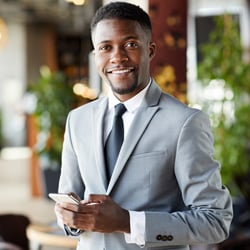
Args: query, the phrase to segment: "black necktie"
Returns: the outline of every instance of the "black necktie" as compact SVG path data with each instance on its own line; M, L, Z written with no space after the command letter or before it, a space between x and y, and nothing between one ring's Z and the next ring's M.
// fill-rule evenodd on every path
M107 139L105 147L106 164L108 181L109 180L110 180L113 170L115 164L124 138L124 132L122 116L125 111L126 111L126 107L121 103L115 106L115 112L114 116L112 129Z

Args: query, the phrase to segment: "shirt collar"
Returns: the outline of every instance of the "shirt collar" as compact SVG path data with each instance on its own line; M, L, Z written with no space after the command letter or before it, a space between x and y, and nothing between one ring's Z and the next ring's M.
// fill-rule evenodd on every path
M141 90L138 94L128 100L122 103L125 105L125 106L128 112L135 112L136 110L141 104L151 83L151 77L150 80L146 87ZM111 109L120 102L116 97L110 89L108 96L109 96L109 110Z

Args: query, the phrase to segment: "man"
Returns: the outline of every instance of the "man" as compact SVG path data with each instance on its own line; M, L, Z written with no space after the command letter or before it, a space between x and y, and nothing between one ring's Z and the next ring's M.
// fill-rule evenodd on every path
M175 249L189 249L189 245L200 243L216 243L224 240L228 235L232 214L231 200L227 189L222 186L220 175L220 164L213 159L213 140L208 119L202 112L188 107L169 95L162 92L149 74L150 62L155 53L156 46L151 40L151 25L148 15L139 7L128 3L114 2L100 8L92 20L91 29L96 65L102 78L111 88L109 95L74 110L68 116L62 155L62 169L59 187L59 193L73 193L82 202L78 205L67 203L56 204L55 210L60 223L64 224L65 231L72 235L80 235L78 249L89 250L104 250ZM115 105L122 102L127 109L122 116L124 131L124 140L113 169L109 169L108 156L111 150L106 149L111 132Z

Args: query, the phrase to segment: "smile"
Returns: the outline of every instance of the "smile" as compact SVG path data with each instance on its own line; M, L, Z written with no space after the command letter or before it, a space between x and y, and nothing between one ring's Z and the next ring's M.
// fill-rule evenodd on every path
M133 69L135 68L129 68L125 69L119 69L107 70L107 73L118 74L122 74L129 73L135 70Z

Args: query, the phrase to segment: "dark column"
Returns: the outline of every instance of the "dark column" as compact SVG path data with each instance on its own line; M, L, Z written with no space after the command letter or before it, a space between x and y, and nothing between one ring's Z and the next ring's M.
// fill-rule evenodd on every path
M152 21L153 31L153 39L157 45L156 57L152 60L151 69L152 76L154 77L164 91L169 93L175 96L182 101L186 103L186 87L187 79L186 74L187 70L186 66L187 30L187 0L149 0L149 13Z

